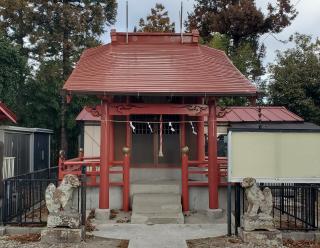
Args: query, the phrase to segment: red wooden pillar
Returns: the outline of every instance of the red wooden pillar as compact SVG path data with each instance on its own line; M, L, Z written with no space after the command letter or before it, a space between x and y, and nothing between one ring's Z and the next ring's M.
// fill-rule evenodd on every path
M101 133L100 156L100 180L99 203L99 208L102 209L109 209L109 164L110 158L109 154L110 150L109 146L110 136L110 125L109 104L108 100L104 100L102 101L101 110Z
M112 122L113 118L113 116L110 116L110 136L109 140L110 140L109 142L110 156L109 160L112 161L114 160L114 123Z
M217 127L216 122L217 124L216 117L216 100L214 99L210 99L208 105L209 105L208 128L208 173L209 195L209 208L212 209L216 209L219 207L218 196L219 172L219 169L217 161Z
M184 146L181 151L182 151L182 162L181 175L182 201L182 207L184 212L189 211L189 198L188 179L188 156L189 148L186 146Z
M198 123L197 124L197 157L199 161L204 161L205 159L205 144L204 127L204 116L199 116L197 119ZM199 104L203 104L203 99L201 98L199 98L198 102Z
M124 147L123 150L124 155L123 174L123 210L127 212L128 210L129 212L130 205L129 207L130 191L130 148L128 147Z

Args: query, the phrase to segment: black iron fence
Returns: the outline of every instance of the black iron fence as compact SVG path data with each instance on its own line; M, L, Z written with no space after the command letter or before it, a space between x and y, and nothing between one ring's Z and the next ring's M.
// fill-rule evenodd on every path
M319 228L319 216L320 206L319 201L320 185L302 184L261 184L260 188L268 187L271 189L273 200L273 209L272 214L274 218L276 228L282 230L299 230L304 231L315 230ZM241 217L247 208L247 203L243 188L239 184L235 184L235 231L237 234L237 229L240 225Z
M52 183L57 187L59 183L58 178L58 166L46 169L6 179L3 181L4 191L2 202L1 210L2 224L35 225L45 225L47 220L48 212L45 203L45 192L48 185ZM77 190L77 195L75 204L79 212L85 216L85 190L86 190L85 183L85 170L80 179L81 185ZM85 217L83 219L85 222Z

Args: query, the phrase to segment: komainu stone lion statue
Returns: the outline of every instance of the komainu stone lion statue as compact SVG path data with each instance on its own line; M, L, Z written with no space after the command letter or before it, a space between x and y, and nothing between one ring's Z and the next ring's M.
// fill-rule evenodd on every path
M57 188L53 183L49 184L46 190L45 195L46 205L48 209L49 213L57 213L60 211L66 211L66 212L71 210L72 202L73 190L80 186L80 182L77 176L75 175L67 174L69 175L65 175L61 183Z
M259 211L259 209L261 214L270 216L271 215L273 203L272 202L272 196L270 188L267 187L262 190L256 185L256 180L253 178L244 178L242 184L241 184L244 189L245 187L245 193L247 200L248 204L248 208L247 209L246 214L253 216L258 215Z

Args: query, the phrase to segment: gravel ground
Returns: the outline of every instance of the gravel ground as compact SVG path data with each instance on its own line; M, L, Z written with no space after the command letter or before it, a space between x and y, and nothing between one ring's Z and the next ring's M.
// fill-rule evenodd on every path
M210 238L191 240L187 241L188 248L241 248L257 248L256 246L248 244L244 244L238 237L230 237L224 236L222 237ZM298 241L288 240L284 240L283 244L285 245L282 247L293 248L320 248L320 244L316 244L315 242L302 240Z
M69 245L63 244L45 245L40 242L40 234L32 234L30 235L18 235L4 236L0 237L0 247L3 248L127 248L129 242L125 240L107 239L95 237L91 237L86 240L87 241L80 244Z

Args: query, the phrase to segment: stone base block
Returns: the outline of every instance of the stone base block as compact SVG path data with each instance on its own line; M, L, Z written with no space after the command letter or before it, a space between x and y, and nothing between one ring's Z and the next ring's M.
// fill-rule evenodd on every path
M139 214L133 213L131 217L131 223L134 224L184 224L184 215L181 213L151 213Z
M241 228L239 232L239 235L243 241L243 242L248 243L254 247L266 247L270 248L283 247L282 236L281 232L279 230L269 231L246 231Z
M47 228L41 231L41 242L47 244L68 243L80 243L84 238L85 233L83 229L79 229L61 228Z
M60 212L56 213L50 213L48 216L47 223L47 227L51 228L54 227L64 227L75 228L79 228L80 226L81 215L78 213L71 213Z
M262 230L266 230L271 231L275 230L274 221L272 217L268 215L259 214L253 216L246 214L242 216L241 222L241 226L245 231Z
M108 223L108 222L110 218L110 209L95 209L95 218L94 223L97 224L104 224Z
M224 213L223 209L207 209L207 215L210 221L213 221L223 217Z

